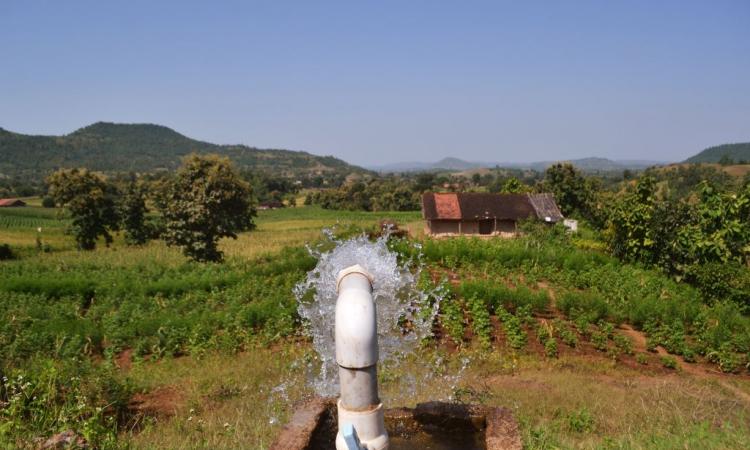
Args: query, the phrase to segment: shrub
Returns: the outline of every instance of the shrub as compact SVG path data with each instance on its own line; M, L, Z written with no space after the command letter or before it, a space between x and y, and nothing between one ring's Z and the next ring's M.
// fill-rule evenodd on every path
M723 344L718 350L710 352L707 357L710 361L717 364L722 372L727 373L731 373L736 372L740 365L740 361L737 355L732 350L730 344Z
M441 322L448 335L458 345L462 345L465 331L465 322L463 310L461 303L457 299L450 297L444 299L440 306L442 311Z
M662 362L663 367L670 369L677 369L678 365L676 358L675 358L671 356L663 356L660 358L661 364Z
M42 207L47 208L53 208L56 206L55 202L53 198L48 196L44 196L46 197L43 197L41 203Z
M507 342L510 347L514 349L521 349L526 345L527 339L527 334L522 328L521 320L516 316L501 308L498 312L498 316L502 322Z
M543 311L549 305L549 295L547 291L543 291L535 292L523 286L515 289L508 288L502 285L493 280L472 280L463 282L459 287L458 292L463 298L480 297L485 299L492 312L496 312L501 307L507 310L514 311L519 308L528 306L535 312Z
M574 319L578 317L584 316L590 321L595 322L607 318L610 314L610 309L605 299L599 294L595 292L573 292L569 291L563 293L558 300L557 305L567 316Z
M491 337L492 325L488 308L484 300L477 297L473 297L468 300L468 304L471 315L472 330L477 337L484 348L490 348L492 339Z
M12 250L8 244L1 244L0 247L0 261L5 260L10 260L15 258L15 256Z
M598 331L594 331L591 336L591 341L595 349L603 352L607 350L608 344L608 340L606 334Z
M576 334L568 328L563 328L559 330L560 337L563 343L571 347L576 347L578 342L578 338Z
M636 362L642 365L647 365L648 362L646 354L642 353L638 353L636 356Z
M544 344L545 351L545 355L549 358L553 358L557 357L558 353L557 342L554 337L549 337Z
M598 324L600 331L606 335L608 339L612 339L614 334L614 325L608 322L602 321L601 320Z
M540 343L544 344L548 339L552 338L553 334L550 327L544 322L542 322L537 324L536 330L538 339Z
M595 424L593 415L585 408L570 412L567 416L567 424L570 431L578 433L587 433L593 431Z
M591 336L592 330L588 317L584 316L579 316L581 317L576 318L574 322L577 329L579 333L583 336L588 338Z
M621 334L614 334L613 340L618 349L623 353L629 355L633 355L633 346L632 341L628 337Z
M118 428L129 419L128 403L133 390L130 386L121 382L112 369L104 366L96 366L85 360L72 360L67 362L41 360L36 362L27 370L11 370L0 382L4 396L4 407L0 412L3 422L0 432L0 443L10 449L31 436L47 436L63 429L71 430L85 439L92 448L115 448Z

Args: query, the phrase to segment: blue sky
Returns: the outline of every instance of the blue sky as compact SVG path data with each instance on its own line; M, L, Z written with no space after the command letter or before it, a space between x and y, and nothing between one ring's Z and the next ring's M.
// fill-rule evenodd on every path
M301 2L85 1L0 0L0 127L29 134L64 134L96 121L163 124L196 139L331 154L361 165L437 159L447 156L483 161L528 161L598 156L622 159L681 160L709 145L750 140L750 1L553 1L547 2L455 1Z

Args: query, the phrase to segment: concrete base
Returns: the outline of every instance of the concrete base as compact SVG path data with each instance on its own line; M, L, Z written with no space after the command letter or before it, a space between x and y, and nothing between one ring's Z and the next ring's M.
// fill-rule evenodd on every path
M438 402L419 403L416 408L398 408L385 410L385 421L389 434L407 434L416 432L427 427L436 426L448 430L453 429L483 434L487 450L521 450L522 446L517 423L509 409L476 405L455 404ZM336 408L335 399L314 398L296 409L292 418L269 450L329 450L335 448L335 440L337 428Z

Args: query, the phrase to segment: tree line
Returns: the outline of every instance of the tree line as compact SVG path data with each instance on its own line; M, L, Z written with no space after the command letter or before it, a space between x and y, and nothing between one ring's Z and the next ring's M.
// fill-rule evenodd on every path
M127 245L143 245L151 239L160 238L170 245L180 247L185 255L197 261L219 261L223 255L218 249L219 240L226 237L237 238L237 233L254 228L255 211L251 185L242 179L228 158L215 155L193 155L186 156L174 175L162 178L152 183L133 178L126 182L114 183L95 173L84 169L60 169L46 178L50 197L55 204L66 209L71 217L70 231L80 250L93 250L101 237L108 246L112 241L112 232L123 230ZM154 204L160 215L149 216L149 203Z

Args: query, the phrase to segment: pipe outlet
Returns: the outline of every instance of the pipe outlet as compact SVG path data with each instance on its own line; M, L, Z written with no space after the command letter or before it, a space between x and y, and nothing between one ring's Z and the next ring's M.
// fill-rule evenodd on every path
M361 369L373 366L378 362L378 355L376 306L372 298L371 275L360 266L356 265L341 271L338 276L337 287L339 294L336 306L335 323L336 360L339 366L351 369Z
M385 429L382 404L378 398L377 373L378 352L376 307L372 295L372 277L362 266L356 265L343 270L338 274L337 283L338 296L335 314L335 334L336 360L339 367L339 375L341 394L337 404L339 430L336 441L336 450L352 450L358 446L357 436L360 440L362 449L371 450L386 450L388 446L388 435Z

